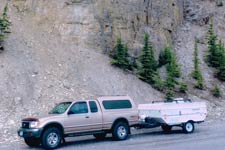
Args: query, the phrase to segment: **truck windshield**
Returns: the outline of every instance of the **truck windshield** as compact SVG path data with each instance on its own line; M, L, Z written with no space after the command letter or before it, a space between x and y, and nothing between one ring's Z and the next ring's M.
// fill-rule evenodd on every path
M58 104L48 113L51 114L63 114L68 108L71 104L73 102L65 102Z

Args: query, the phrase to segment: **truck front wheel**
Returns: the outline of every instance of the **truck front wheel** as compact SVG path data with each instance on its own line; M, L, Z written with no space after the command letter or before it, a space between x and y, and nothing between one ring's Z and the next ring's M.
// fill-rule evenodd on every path
M54 149L58 147L61 143L62 137L61 131L57 128L53 127L54 128L47 128L44 132L42 136L42 146L46 149Z
M128 127L127 123L121 122L117 122L119 123L116 123L112 130L112 134L114 139L117 140L123 140L127 139L129 131L129 125Z
M190 121L185 123L184 123L182 127L184 132L186 133L190 133L194 132L195 126L194 128L194 123Z
M40 139L38 138L24 138L25 143L29 146L31 147L35 146L39 146L40 144Z

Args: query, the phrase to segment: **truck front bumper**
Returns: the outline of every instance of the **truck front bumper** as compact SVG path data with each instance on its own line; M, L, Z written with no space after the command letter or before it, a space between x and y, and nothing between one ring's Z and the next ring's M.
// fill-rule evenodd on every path
M35 129L37 128L31 129L21 128L18 130L18 134L20 137L27 138L39 138L41 135L43 129L41 128Z

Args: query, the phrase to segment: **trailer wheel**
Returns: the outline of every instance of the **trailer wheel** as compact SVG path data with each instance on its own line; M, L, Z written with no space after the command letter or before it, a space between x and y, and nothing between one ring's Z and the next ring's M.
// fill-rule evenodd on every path
M112 134L114 139L117 140L123 140L127 139L129 132L129 126L124 122L119 122L117 123L116 123L112 130Z
M193 122L189 121L185 123L184 123L182 127L184 132L186 133L190 133L194 132L195 127Z
M172 129L172 126L166 125L162 125L161 127L164 133L170 133Z

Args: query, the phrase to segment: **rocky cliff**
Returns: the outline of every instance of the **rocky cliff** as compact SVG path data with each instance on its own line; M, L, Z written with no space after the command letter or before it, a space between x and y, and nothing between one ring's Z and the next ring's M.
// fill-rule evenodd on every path
M9 14L12 24L11 33L5 44L5 51L0 54L1 81L0 88L1 99L0 108L0 129L0 142L17 140L15 132L20 125L20 119L29 115L36 115L47 112L54 104L61 101L78 99L93 98L99 95L114 95L127 94L134 98L137 103L142 103L164 98L163 94L155 90L149 85L141 81L136 77L130 73L122 71L110 65L110 59L107 54L115 45L115 40L121 36L130 48L129 53L133 56L138 56L143 42L143 36L145 32L150 33L151 39L156 49L156 54L168 43L173 44L183 72L183 79L188 82L191 88L191 81L188 75L192 69L193 40L196 35L202 42L200 46L202 57L207 49L204 45L206 32L208 27L208 20L210 16L214 16L218 34L224 39L224 6L220 7L216 6L215 1L209 0L117 0L16 0L7 1L5 0L0 0L0 11L8 1L9 5ZM224 105L224 100L212 100L209 90L203 91L198 91L191 89L188 96L197 100L202 99L207 99L210 109L214 109L219 118L222 114L222 108ZM201 57L205 80L209 89L216 81L224 89L224 83L218 81L213 78L213 71L206 65Z

